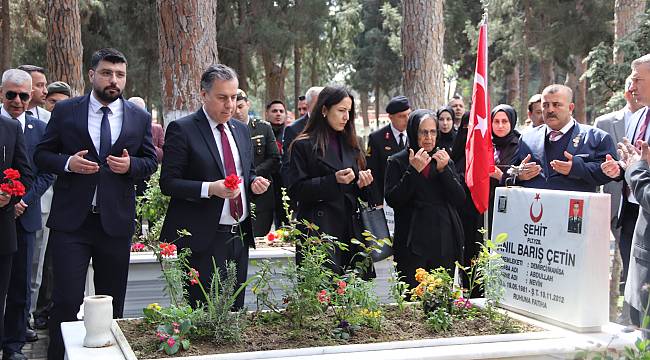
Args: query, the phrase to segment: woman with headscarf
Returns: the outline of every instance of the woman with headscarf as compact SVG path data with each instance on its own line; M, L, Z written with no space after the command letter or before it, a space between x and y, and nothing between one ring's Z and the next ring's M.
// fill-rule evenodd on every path
M491 113L492 140L494 147L494 156L495 172L490 174L490 201L489 214L490 226L492 223L492 212L494 200L495 189L502 181L503 176L507 176L507 171L513 163L513 159L517 153L519 144L520 134L515 128L517 121L517 114L515 110L512 106L505 104L500 104L493 109Z
M351 244L351 238L357 237L353 217L358 208L358 198L366 195L365 188L374 181L370 170L365 170L365 158L358 142L354 126L354 99L349 90L341 86L328 86L321 91L305 128L290 145L290 157L288 169L288 194L297 204L296 215L298 220L305 220L319 227L319 233L335 237L338 241L347 245L349 250L344 252L337 248L332 255L333 268L335 272L342 273L344 269L352 266L356 247ZM301 258L299 250L295 260L300 264Z
M438 129L435 114L430 110L421 109L410 113L407 127L408 147L388 158L385 183L385 199L395 212L394 252L397 269L411 287L417 286L414 276L416 268L434 269L441 266L453 271L455 261L462 259L463 243L463 231L456 208L465 202L465 194L454 169L454 165L445 149L435 150L438 136Z
M448 154L451 154L455 139L457 134L457 130L453 127L454 112L452 108L448 106L439 108L436 115L437 119L439 132L439 137L436 142L436 146L440 149L444 149Z

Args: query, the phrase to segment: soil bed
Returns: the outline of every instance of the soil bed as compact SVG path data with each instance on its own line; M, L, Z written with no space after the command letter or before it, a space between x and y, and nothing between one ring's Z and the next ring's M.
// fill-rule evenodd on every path
M191 339L190 351L182 351L173 356L186 356L296 348L411 340L513 333L542 331L544 330L514 319L502 316L496 321L492 321L482 312L472 319L455 319L449 331L437 333L427 327L425 317L421 311L410 308L400 312L396 306L385 306L382 311L384 319L380 332L364 326L348 340L335 339L331 334L336 320L332 318L327 321L313 321L310 328L295 329L291 327L284 318L280 317L270 321L263 321L252 313L248 315L249 325L243 334L241 342L233 344L216 344L208 337ZM155 326L139 320L120 320L119 325L138 359L162 358L169 357L163 351L157 351L159 342L155 339Z

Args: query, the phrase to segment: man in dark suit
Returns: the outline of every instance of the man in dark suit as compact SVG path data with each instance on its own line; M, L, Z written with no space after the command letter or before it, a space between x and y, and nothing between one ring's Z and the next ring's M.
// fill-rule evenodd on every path
M151 115L121 97L126 81L127 60L122 53L114 49L100 49L92 55L89 73L92 90L90 94L59 102L54 109L42 142L38 145L34 158L37 166L44 171L55 173L58 177L54 187L54 196L48 224L51 230L50 239L54 262L54 307L50 323L50 343L47 356L50 360L63 358L64 350L60 329L61 322L76 320L76 316L83 299L87 268L92 258L96 293L113 296L113 314L115 318L122 316L128 271L131 239L135 229L135 182L150 175L156 170L157 162L151 134Z
M238 79L233 69L221 64L209 66L201 78L201 97L204 105L195 113L170 123L167 128L160 182L161 191L171 198L161 233L161 241L171 242L178 239L177 231L185 229L192 235L180 237L177 242L180 251L185 248L191 248L190 266L198 270L203 286L208 289L213 273L213 261L218 266L221 276L225 274L226 261L234 261L237 266L237 286L245 282L248 264L248 247L254 245L250 214L250 201L252 196L264 193L270 184L267 179L254 174L252 147L248 127L240 122L231 118L236 104ZM193 307L204 298L198 286L191 286L188 291ZM234 174L242 180L235 190L225 187L224 178ZM242 290L234 305L237 309L243 306L244 295Z
M597 191L599 186L612 181L616 176L611 176L601 171L601 165L605 160L607 155L616 156L616 150L612 137L603 131L587 125L579 124L572 116L574 105L572 101L572 90L564 85L554 84L545 88L542 93L542 103L545 125L537 127L522 135L517 157L513 163L521 163L524 169L517 179L516 184L526 187L561 190L593 192Z
M409 102L407 98L403 96L398 96L391 99L386 109L391 123L371 133L368 138L367 155L366 159L368 169L372 170L374 180L382 200L384 196L384 191L385 171L388 157L400 151L406 146L407 142L406 128L409 115L411 111Z
M280 168L280 155L271 126L267 121L249 117L250 102L244 90L238 89L236 107L233 117L248 126L253 147L254 160L253 163L256 175L270 179L272 174L278 172ZM274 219L275 202L273 188L273 184L270 184L268 190L262 194L252 197L252 203L255 205L254 210L253 233L255 237L266 236L269 232Z
M15 205L22 199L0 192L0 306L0 338L4 337L4 324L5 302L9 285L12 266L12 259L17 250L17 240L15 214ZM27 191L31 191L33 176L28 158L23 132L19 122L0 115L0 179L4 178L3 172L7 169L12 168L19 171L21 175L20 181L25 185ZM20 96L24 99L29 99L29 92L17 94L3 94L4 97Z
M572 206L571 211L571 215L568 222L568 232L573 233L580 234L582 227L582 218L580 215L580 204L576 202Z
M2 106L1 115L11 118L20 123L25 139L31 170L36 175L33 185L30 189L15 206L16 225L18 249L13 258L11 274L5 309L7 314L4 320L6 331L2 340L3 359L18 360L27 358L22 353L22 349L26 341L34 341L38 339L35 332L31 329L31 334L27 335L31 297L31 265L34 249L36 231L41 229L40 198L54 180L53 175L41 172L33 164L33 152L45 132L46 124L25 112L29 103L18 96L6 96L10 94L31 93L32 85L32 78L27 72L17 69L9 69L3 74L2 87Z

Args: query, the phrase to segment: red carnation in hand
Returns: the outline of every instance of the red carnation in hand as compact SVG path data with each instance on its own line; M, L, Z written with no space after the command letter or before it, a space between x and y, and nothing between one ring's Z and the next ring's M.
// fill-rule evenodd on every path
M19 171L11 168L7 168L9 169L4 170L5 179L10 180L16 180L20 178L20 174Z
M235 174L231 174L226 177L224 181L224 184L227 189L233 190L237 189L239 185L242 181L242 179Z

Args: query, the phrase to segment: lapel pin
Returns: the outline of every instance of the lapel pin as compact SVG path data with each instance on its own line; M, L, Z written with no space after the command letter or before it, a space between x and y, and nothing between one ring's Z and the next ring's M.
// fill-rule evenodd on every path
M387 146L386 145L385 150L390 151L391 149L391 147Z
M32 130L33 126L32 124L28 124L27 126L30 130L31 128Z
M391 133L387 132L385 134L385 139L388 140L390 139L390 134Z
M577 148L581 138L580 134L576 136L573 140L573 146Z

